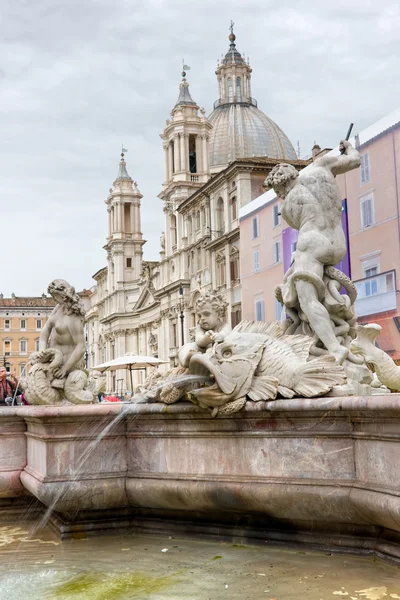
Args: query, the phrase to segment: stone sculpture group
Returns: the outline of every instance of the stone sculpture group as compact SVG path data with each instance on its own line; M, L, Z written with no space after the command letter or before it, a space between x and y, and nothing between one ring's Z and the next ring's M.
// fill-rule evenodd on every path
M332 395L377 394L400 390L400 370L387 355L374 345L380 329L378 325L358 326L354 308L357 292L351 280L334 266L344 258L346 247L341 220L342 202L335 176L360 166L360 155L345 139L339 144L340 156L324 155L299 174L293 165L281 164L272 169L265 182L283 200L282 215L288 224L299 231L297 246L289 269L275 293L285 310L285 318L280 322L270 323L243 321L232 330L224 318L227 302L219 292L209 292L198 297L195 306L198 319L193 342L184 345L179 351L179 365L166 373L152 372L133 397L134 402L163 402L168 404L185 399L211 411L213 416L240 411L248 401L273 400L277 398L310 397ZM98 385L94 380L90 383L82 362L85 351L84 312L80 298L66 281L58 279L49 284L48 291L58 303L40 335L39 351L31 357L32 368L21 382L27 401L31 404L91 403L97 400ZM366 365L374 365L375 375ZM340 293L343 286L347 293Z

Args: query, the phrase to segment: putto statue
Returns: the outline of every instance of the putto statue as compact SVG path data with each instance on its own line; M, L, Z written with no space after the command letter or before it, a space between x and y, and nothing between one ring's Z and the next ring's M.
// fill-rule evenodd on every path
M189 367L190 360L193 355L198 352L205 352L214 343L223 341L224 337L231 332L231 327L225 321L226 308L228 304L225 300L222 295L216 292L207 292L204 296L200 296L196 302L196 312L199 318L195 331L195 341L184 345L179 352L179 361L182 367Z
M30 358L32 366L27 376L20 381L29 404L68 404L93 403L96 399L97 389L89 389L87 375L84 369L83 359L85 351L85 341L83 325L84 317L84 310L82 302L72 286L62 279L56 279L49 284L48 293L56 300L57 304L45 325L39 339L39 351L34 353Z
M278 164L270 173L266 180L266 186L274 189L278 196L284 199L281 213L286 222L293 228L299 230L299 235L292 265L285 275L284 283L276 289L276 298L284 304L289 317L287 333L300 333L312 336L315 340L311 352L315 354L330 353L340 365L349 357L354 362L359 363L356 357L349 355L349 346L355 334L354 329L356 320L352 306L356 298L356 290L351 281L342 273L333 267L344 258L346 251L346 243L341 221L342 203L340 191L335 179L336 175L344 173L360 166L360 155L347 140L342 140L339 147L341 155L336 157L328 155L319 158L299 176L298 172L291 164ZM349 295L341 295L339 291L343 284Z

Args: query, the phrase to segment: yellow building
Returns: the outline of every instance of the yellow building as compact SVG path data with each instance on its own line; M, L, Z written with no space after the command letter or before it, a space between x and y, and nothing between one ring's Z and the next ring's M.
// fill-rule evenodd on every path
M44 294L40 297L16 297L13 293L11 298L5 298L0 293L0 365L6 367L8 372L19 378L28 363L30 354L38 349L38 345L40 333L46 321L50 315L55 305L55 301Z

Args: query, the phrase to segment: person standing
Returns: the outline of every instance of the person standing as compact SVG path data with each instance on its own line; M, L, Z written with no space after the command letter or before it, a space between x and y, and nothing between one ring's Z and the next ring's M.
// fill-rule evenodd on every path
M7 406L7 403L5 401L6 398L12 398L17 387L17 382L14 376L11 375L10 378L7 378L7 371L5 367L0 367L0 406Z

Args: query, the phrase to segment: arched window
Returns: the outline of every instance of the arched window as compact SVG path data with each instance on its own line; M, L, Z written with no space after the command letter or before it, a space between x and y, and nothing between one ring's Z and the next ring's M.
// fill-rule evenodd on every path
M236 100L239 102L241 102L242 98L241 85L241 78L239 77L237 77L236 82Z
M224 203L222 198L220 197L217 202L216 219L217 221L216 226L217 224L216 230L217 228L217 235L221 235L223 234L225 229L224 218Z
M228 101L231 102L233 101L233 94L232 79L230 78L229 77L227 81L228 89Z
M174 250L174 246L176 250L177 240L177 232L176 217L175 215L171 215L170 220L171 240L173 248Z

